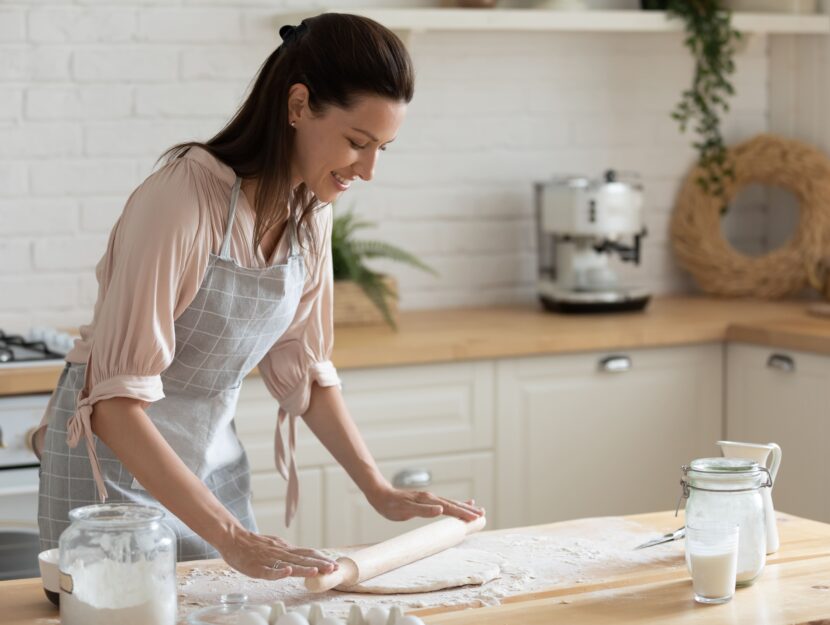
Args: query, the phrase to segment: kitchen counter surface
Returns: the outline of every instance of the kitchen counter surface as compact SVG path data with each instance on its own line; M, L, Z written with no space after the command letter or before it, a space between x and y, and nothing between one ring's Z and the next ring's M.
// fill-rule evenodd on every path
M781 550L768 558L767 569L753 587L738 590L732 602L719 606L700 606L694 603L689 576L685 568L681 542L671 546L674 555L659 564L639 564L622 574L608 575L599 574L590 579L565 580L543 591L505 598L499 607L464 609L456 607L412 611L430 625L537 625L553 623L585 624L670 623L713 625L723 623L738 623L750 625L788 625L824 622L830 615L830 525L779 513ZM0 611L7 625L58 625L58 613L42 594L40 579L0 582ZM624 517L660 534L674 529L683 521L675 518L672 511ZM572 531L586 521L579 520L527 528L534 532ZM182 574L196 567L215 567L217 561L186 562L179 567ZM608 562L608 571L614 570L614 563ZM499 530L514 533L521 529Z
M723 300L701 297L656 298L643 313L568 316L546 313L535 307L517 307L414 311L402 313L398 333L384 326L338 327L333 360L338 368L345 369L526 356L572 352L694 344L729 340L761 344L782 349L803 350L830 355L830 319L809 315L806 302L776 302L745 300ZM51 391L59 374L61 365L20 369L0 368L0 395Z

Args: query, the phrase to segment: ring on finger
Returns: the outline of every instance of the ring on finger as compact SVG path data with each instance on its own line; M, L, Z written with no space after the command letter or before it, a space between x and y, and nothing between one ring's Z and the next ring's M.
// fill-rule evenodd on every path
M278 569L280 564L284 561L281 560L279 559L275 561L275 562L272 566L273 569Z

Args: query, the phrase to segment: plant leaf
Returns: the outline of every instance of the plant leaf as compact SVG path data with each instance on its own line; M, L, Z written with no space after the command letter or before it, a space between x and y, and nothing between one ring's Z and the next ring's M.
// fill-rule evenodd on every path
M437 272L410 253L394 245L378 241L370 240L361 240L353 242L353 249L359 256L367 258L386 258L398 262L412 266L437 276Z

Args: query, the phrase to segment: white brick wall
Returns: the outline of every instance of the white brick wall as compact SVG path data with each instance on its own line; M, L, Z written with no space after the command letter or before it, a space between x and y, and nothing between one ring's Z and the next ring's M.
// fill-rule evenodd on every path
M557 33L428 33L415 36L413 49L418 75L416 94L398 141L381 157L373 183L357 185L342 201L380 224L364 236L397 243L417 254L441 273L437 279L410 269L383 264L399 276L404 308L480 305L532 300L536 263L531 191L534 180L569 172L595 175L609 167L640 171L645 179L649 230L642 268L622 267L623 275L663 292L688 290L691 283L672 261L667 224L678 183L694 156L668 114L689 79L691 64L678 35L592 35ZM71 325L88 321L97 291L93 270L104 249L108 233L130 192L147 174L161 151L178 141L208 137L221 127L240 101L257 68L277 43L275 13L282 7L305 7L301 0L9 0L0 10L0 328L23 330L36 323ZM726 127L730 141L747 137L768 127L766 39L754 36L740 56L736 85L738 92ZM770 237L757 198L749 197L730 222L745 249L762 249ZM376 4L411 6L413 2L376 0Z

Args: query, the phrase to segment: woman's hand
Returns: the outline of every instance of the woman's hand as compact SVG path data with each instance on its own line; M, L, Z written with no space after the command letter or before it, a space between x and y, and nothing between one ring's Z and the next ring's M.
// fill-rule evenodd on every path
M277 537L259 534L246 530L240 526L235 526L225 541L217 547L222 557L229 566L250 577L275 580L291 576L298 577L309 577L332 572L338 568L338 564L321 552L313 549L295 547Z
M467 522L475 520L485 514L484 509L475 505L474 499L464 502L440 497L429 492L404 490L399 489L389 486L366 496L370 503L383 517L395 521L404 521L417 517L424 517L429 518L444 515L455 517Z

